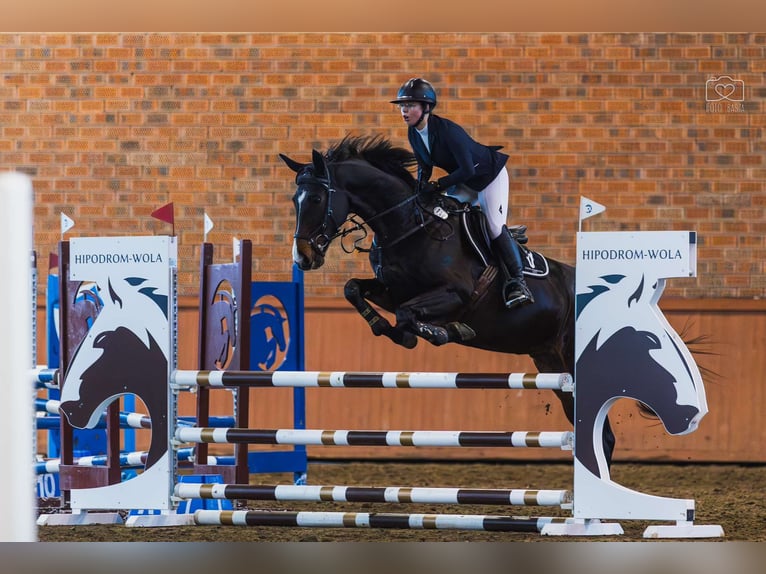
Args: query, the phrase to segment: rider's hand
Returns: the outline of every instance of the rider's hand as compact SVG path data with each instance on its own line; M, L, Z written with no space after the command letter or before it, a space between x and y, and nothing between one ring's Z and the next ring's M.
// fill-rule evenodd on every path
M420 192L423 196L428 197L435 196L441 192L441 188L438 181L431 181L427 182L422 182Z

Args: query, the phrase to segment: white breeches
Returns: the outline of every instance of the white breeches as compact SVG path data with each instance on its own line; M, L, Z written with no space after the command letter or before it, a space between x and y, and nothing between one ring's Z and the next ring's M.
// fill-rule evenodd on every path
M464 186L460 186L451 194L463 201L469 202L473 205L479 205L487 218L489 235L491 239L498 237L502 231L502 227L506 224L508 213L509 175L505 166L487 187L480 192L476 192Z

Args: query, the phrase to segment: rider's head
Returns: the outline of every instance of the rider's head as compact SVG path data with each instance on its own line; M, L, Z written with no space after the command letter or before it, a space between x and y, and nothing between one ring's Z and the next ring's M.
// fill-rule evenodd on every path
M404 83L398 90L396 98L390 102L399 105L402 116L408 126L413 126L421 128L423 123L427 120L427 116L437 104L437 98L436 93L432 85L427 81L421 78L411 78Z

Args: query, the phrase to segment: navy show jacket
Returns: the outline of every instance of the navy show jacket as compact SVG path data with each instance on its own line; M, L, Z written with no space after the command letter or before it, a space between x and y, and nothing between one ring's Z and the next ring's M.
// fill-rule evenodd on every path
M418 179L422 182L430 180L434 165L446 171L447 175L438 179L441 189L446 189L454 185L463 184L476 191L482 191L490 184L505 165L509 156L498 151L500 147L483 145L472 139L462 127L452 121L433 114L428 117L428 134L430 154L415 127L408 127L408 139L418 162Z

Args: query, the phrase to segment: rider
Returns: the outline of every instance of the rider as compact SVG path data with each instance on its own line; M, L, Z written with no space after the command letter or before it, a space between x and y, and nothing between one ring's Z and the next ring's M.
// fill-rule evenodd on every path
M522 257L519 244L511 236L505 224L509 190L509 177L505 165L509 156L498 151L498 147L485 146L472 139L461 126L452 121L431 113L437 103L436 92L430 83L421 78L411 78L401 86L393 103L399 106L403 118L408 126L408 138L418 163L418 183L420 192L427 195L453 191L458 184L463 184L478 193L478 203L487 217L492 249L500 261L506 279L503 290L505 306L510 308L520 304L535 302L524 280ZM434 165L442 169L448 174L434 181L430 181Z

